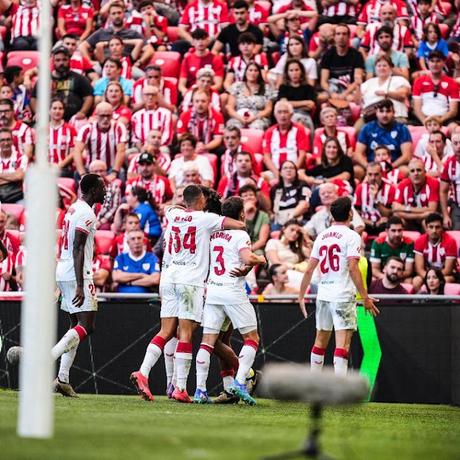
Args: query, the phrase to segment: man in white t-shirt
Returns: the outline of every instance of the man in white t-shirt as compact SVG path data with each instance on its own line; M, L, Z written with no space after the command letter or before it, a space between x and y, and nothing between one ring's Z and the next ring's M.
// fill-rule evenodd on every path
M239 329L244 341L238 360L239 362L238 371L229 392L241 398L246 404L254 405L255 401L249 394L246 387L246 377L254 361L258 347L259 339L257 331L257 321L254 309L247 296L244 277L236 277L231 274L234 269L238 269L241 265L252 266L265 263L265 257L256 255L251 249L251 240L246 230L218 230L212 234L210 247L211 261L202 323L203 329L202 343L196 358L197 386L194 398L195 403L210 403L211 401L207 393L206 382L209 373L210 357L213 352L221 330L228 317L235 328ZM222 214L227 217L244 222L244 201L239 197L230 197L223 203Z
M201 320L204 301L204 290L209 268L210 237L214 231L226 229L242 230L246 227L243 222L203 211L207 201L199 185L189 185L184 190L183 197L186 209L175 206L167 208L165 214L168 223L164 235L165 247L160 284L161 308L161 329L148 346L144 359L139 370L131 374L131 381L142 398L146 400L154 400L148 385L148 377L151 369L159 359L166 343L175 335L179 325L179 341L176 348L176 383L172 398L182 402L191 402L186 389L187 380L192 358L192 333Z
M53 359L61 358L58 376L54 382L55 391L70 397L78 397L69 382L69 372L74 360L78 346L94 329L97 308L96 291L93 282L93 275L92 264L94 245L94 236L96 232L96 216L92 208L96 204L103 204L106 192L104 179L96 174L87 174L80 181L81 198L68 209L63 222L62 233L61 250L56 269L56 280L62 296L61 308L70 314L70 328L52 350Z
M319 278L316 305L316 327L317 331L315 341L311 354L311 371L318 371L322 369L326 349L330 339L333 327L335 331L335 338L334 367L337 374L343 375L347 374L349 352L352 336L357 326L356 303L356 290L361 297L365 308L375 317L379 312L363 283L358 265L361 249L361 236L349 228L352 216L352 201L347 197L342 197L334 201L331 206L330 211L334 221L333 225L321 232L316 239L314 243L309 264L303 278L299 295L300 308L305 318L307 317L304 298L307 288L310 284L314 271L318 266Z

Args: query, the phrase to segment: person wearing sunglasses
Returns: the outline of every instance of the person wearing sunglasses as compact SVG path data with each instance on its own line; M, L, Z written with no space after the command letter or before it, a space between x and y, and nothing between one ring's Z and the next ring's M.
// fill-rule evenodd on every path
M444 71L446 57L441 51L435 50L428 55L428 67L429 73L416 79L413 84L413 111L418 120L423 123L428 116L439 116L444 125L456 117L458 110L458 106L460 90L459 84L452 78L447 76Z

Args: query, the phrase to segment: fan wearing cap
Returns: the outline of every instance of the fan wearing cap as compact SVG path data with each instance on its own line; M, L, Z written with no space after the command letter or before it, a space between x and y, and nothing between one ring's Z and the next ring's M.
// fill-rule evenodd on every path
M133 187L140 187L150 192L156 202L160 207L162 209L165 203L169 202L172 198L173 194L170 183L167 177L156 174L156 160L150 153L144 152L139 155L137 162L137 168L139 175L139 177L128 180L126 187L126 195L130 192Z
M445 74L443 69L446 59L443 53L439 51L432 51L428 57L428 64L429 74L421 76L414 81L412 94L413 92L414 114L418 118L422 124L428 116L437 116L441 118L441 122L445 124L454 119L458 112L458 105L460 97L460 86L453 78L449 77Z

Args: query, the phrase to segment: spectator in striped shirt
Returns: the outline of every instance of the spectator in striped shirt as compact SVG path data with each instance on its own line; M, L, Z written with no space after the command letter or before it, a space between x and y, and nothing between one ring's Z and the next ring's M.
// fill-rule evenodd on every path
M440 198L444 226L449 229L460 230L460 132L454 132L451 138L454 155L451 156L445 164L441 175ZM450 197L452 193L452 199Z
M75 143L74 158L75 164L78 174L83 175L86 173L85 164L88 166L93 160L98 159L105 162L110 172L106 179L109 183L117 178L124 163L127 138L127 132L123 123L113 120L113 107L108 103L102 102L96 106L96 120L84 125L79 131Z
M39 24L40 7L37 0L23 0L19 3L13 3L10 11L11 19L11 28L10 32L11 38L11 43L10 50L37 50L37 43Z

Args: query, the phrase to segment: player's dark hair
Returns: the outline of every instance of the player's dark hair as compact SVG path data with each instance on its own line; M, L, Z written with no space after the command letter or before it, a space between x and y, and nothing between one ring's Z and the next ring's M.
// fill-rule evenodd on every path
M251 183L248 183L240 187L238 192L239 196L240 196L245 193L251 191L257 196L257 186Z
M10 84L14 81L14 78L18 77L22 71L22 67L14 65L12 66L7 66L4 70L4 77L7 83Z
M221 197L214 189L207 187L203 185L199 185L203 194L206 199L206 204L204 210L206 212L211 212L222 216L222 206Z
M441 269L437 268L430 268L426 271L423 283L426 289L428 294L430 294L430 291L428 285L428 276L429 272L433 271L440 282L439 290L438 290L437 294L440 295L444 295L444 292L446 281Z
M397 262L402 264L404 267L404 262L402 258L398 256L389 256L385 263L385 266L389 264L389 262L393 260Z
M333 218L337 222L346 222L349 218L352 207L352 203L350 197L340 197L334 201L331 205L330 212Z
M12 110L14 109L14 105L13 101L9 99L3 98L4 99L0 99L0 105L8 105Z
M425 221L425 225L427 225L434 222L441 222L442 225L443 219L440 213L431 213L426 217Z
M87 194L92 190L98 186L101 179L102 178L98 174L94 174L90 173L83 176L79 184L82 194Z
M304 241L304 236L301 230L300 232L299 230L297 239L294 241L289 241L288 243L291 251L298 256L299 262L303 262L306 258L303 251ZM298 220L293 218L284 223L282 229L282 233L288 227L292 225L296 225L296 226L300 227Z
M148 203L155 211L157 208L157 204L155 199L151 192L139 186L134 186L131 190L131 194L137 198L140 203Z
M277 276L277 271L281 266L282 268L282 264L274 264L272 265L271 265L268 271L269 278L272 283L273 283L273 277L276 276Z
M183 194L185 204L188 206L194 205L203 193L201 187L198 185L192 184L185 187Z
M233 3L233 9L240 9L245 8L243 9L249 10L249 6L247 2L244 0L238 0Z
M234 196L226 199L222 205L222 215L236 220L240 220L240 216L244 208L244 203L241 197Z
M403 225L403 223L402 219L396 216L392 216L388 219L386 227L388 230L391 226L392 225L396 224L397 225Z

